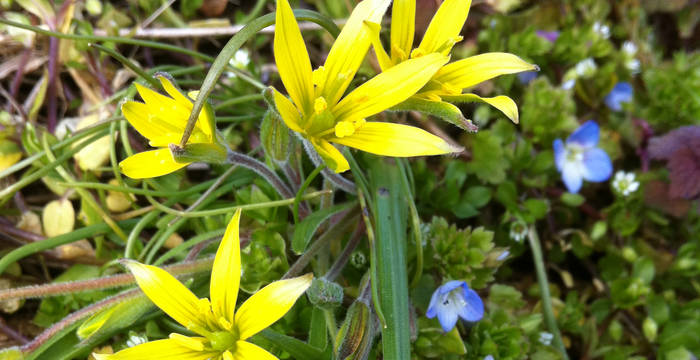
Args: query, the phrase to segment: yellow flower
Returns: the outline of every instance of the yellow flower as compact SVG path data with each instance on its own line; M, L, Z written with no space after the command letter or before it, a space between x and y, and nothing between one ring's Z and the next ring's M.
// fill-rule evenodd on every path
M417 48L413 49L416 0L394 0L392 10L391 39L390 56L385 50L379 38L379 28L374 28L373 45L382 71L387 71L405 62L435 53L449 55L454 45L463 39L459 34L468 16L471 0L445 0L441 5L431 21L422 40ZM484 102L496 107L517 124L519 118L517 106L513 100L506 96L500 96L485 98L469 93L463 94L464 90L485 81L501 75L527 71L539 70L537 66L526 62L513 54L496 52L477 55L448 64L442 67L413 98L419 101L440 102L459 113L457 108L444 102Z
M168 146L179 143L184 132L193 104L192 98L196 98L197 92L190 92L186 97L164 74L156 74L169 97L161 94L136 83L137 90L145 102L128 101L122 105L122 112L130 124L142 135L149 140L149 144L158 149L135 154L122 161L119 165L122 173L132 178L150 178L165 175L185 167L189 162L176 162ZM223 147L218 145L212 107L207 104L200 115L188 144L206 144L210 148L220 152L226 151Z
M402 157L443 154L461 151L438 137L415 127L383 122L369 122L365 119L398 104L415 94L448 61L448 57L441 54L431 54L404 62L372 78L343 97L371 45L373 33L372 28L378 26L390 0L364 0L357 5L330 51L324 65L313 71L298 25L287 0L277 0L276 25L274 40L274 54L281 79L291 99L274 90L274 98L278 111L287 126L309 140L330 168L339 173L350 169L347 160L331 143L344 145L379 155Z
M245 340L277 321L289 310L310 285L312 278L311 274L291 279L273 282L250 297L234 312L239 288L241 271L241 260L239 232L240 209L234 215L227 228L214 260L210 283L211 302L207 298L199 299L188 289L170 274L160 268L129 261L126 265L136 279L139 286L148 297L167 314L179 323L200 336L190 337L175 333L170 334L168 339L154 341L128 348L112 355L92 354L98 360L136 360L141 359L160 360L225 360L242 359L273 360L277 358L265 350Z

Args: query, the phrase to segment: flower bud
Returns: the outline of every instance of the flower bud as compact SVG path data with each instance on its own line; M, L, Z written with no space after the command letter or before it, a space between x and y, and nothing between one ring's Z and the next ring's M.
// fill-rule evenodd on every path
M266 154L268 156L277 163L286 163L289 157L291 150L291 138L289 130L285 124L281 121L280 117L275 115L272 111L268 111L264 117L260 128L261 143Z
M335 352L338 360L353 359L364 359L371 347L372 340L374 335L373 331L371 313L369 306L361 301L355 301L348 310L346 318L337 335Z
M658 330L658 326L656 322L651 318L647 317L644 321L642 325L643 332L645 336L650 342L654 342L657 336Z
M618 341L622 338L623 330L622 326L619 321L615 320L613 320L610 324L608 331L610 335L613 340Z
M333 309L341 304L344 296L343 289L340 285L322 278L320 279L314 278L310 287L306 292L311 303L320 308L325 309Z

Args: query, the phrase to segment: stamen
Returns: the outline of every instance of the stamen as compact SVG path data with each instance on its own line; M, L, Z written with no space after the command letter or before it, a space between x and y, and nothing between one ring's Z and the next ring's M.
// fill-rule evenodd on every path
M325 66L320 66L320 67L313 71L312 74L312 81L314 85L318 86L325 82L326 76Z
M340 121L342 122L338 122L335 126L335 136L339 138L352 135L355 131L355 126L352 122L346 121Z
M177 333L170 333L169 338L177 343L182 346L195 351L204 351L204 344L202 339L191 338Z
M317 115L319 115L324 111L327 109L327 103L325 99L326 98L320 97L316 98L314 102L314 110Z

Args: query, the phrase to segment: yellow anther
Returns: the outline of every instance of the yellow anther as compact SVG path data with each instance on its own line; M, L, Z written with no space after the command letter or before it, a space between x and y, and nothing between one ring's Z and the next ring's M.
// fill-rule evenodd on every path
M425 55L424 51L418 48L415 48L411 53L411 58L418 58L424 55Z
M312 72L312 81L314 85L318 86L325 82L326 74L325 68L322 66Z
M319 97L315 99L314 104L314 110L317 115L319 115L324 112L327 108L327 104L326 100L322 97Z
M177 333L170 333L169 338L177 343L182 346L195 351L204 351L204 344L202 339L191 338Z
M355 131L355 125L352 123L348 121L340 121L342 122L338 122L335 126L335 136L339 138L352 135Z
M226 319L222 317L219 317L217 320L218 324L224 329L227 330L231 330L232 326L231 322L230 322Z
M397 59L391 59L397 61L395 60L402 61L407 60L407 55L404 50L399 47L398 45L394 44L392 44L391 47L392 54L397 54L395 55L399 58Z
M209 314L211 311L211 304L208 298L202 298L198 299L197 306L200 313L200 314L205 315Z

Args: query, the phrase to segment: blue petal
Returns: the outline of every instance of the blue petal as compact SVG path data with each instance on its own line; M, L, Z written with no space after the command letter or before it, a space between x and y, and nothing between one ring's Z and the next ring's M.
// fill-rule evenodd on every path
M447 332L451 331L454 327L458 319L458 313L451 311L438 311L437 313L438 319L444 331Z
M522 84L528 84L532 81L538 76L538 72L534 71L525 71L527 72L522 72L517 75L519 80Z
M607 106L611 109L615 111L622 111L622 103L626 103L631 101L633 97L633 88L629 83L625 82L619 82L615 86L605 98L605 102Z
M593 120L589 120L581 126L576 130L567 138L566 143L575 143L585 148L594 146L598 143L599 139L599 128L597 123Z
M611 161L606 152L599 148L588 149L584 154L583 165L583 170L582 175L585 180L593 182L601 182L609 179L612 173L613 169Z
M558 171L561 172L564 163L566 151L563 143L561 139L556 139L553 143L554 155L555 159L555 163Z
M426 317L430 319L434 318L437 315L440 297L439 291L440 287L437 290L433 292L426 314Z
M582 180L583 180L579 165L578 163L574 162L564 162L562 169L562 179L570 193L578 193L582 185Z
M482 300L479 296L474 290L470 289L465 289L463 294L466 305L460 309L459 316L467 321L474 322L478 321L482 319L484 314L484 305Z
M438 292L442 295L442 294L446 294L450 292L458 287L468 288L466 282L457 280L451 280L453 281L449 281L441 286L435 291Z

